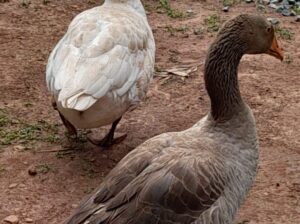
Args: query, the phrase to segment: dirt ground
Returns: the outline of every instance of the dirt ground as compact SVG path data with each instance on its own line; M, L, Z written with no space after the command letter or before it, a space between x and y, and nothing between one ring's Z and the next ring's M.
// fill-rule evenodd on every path
M52 109L45 83L45 69L49 53L64 33L72 18L81 11L99 5L99 1L79 0L51 0L47 5L41 0L31 0L31 5L26 5L26 1L11 0L0 4L0 222L9 215L17 215L22 224L29 218L38 224L50 224L61 223L78 204L83 197L99 185L102 179L121 158L141 143L155 135L169 131L179 131L189 127L201 118L209 110L209 100L204 89L203 76L203 65L209 43L213 40L214 32L207 31L208 24L205 20L216 13L224 21L242 12L257 13L255 5L242 3L233 6L228 13L222 12L222 1L200 1L193 0L171 1L172 7L182 12L192 9L192 15L181 18L172 18L159 7L159 1L144 1L157 43L156 69L161 70L185 65L198 66L198 70L183 81L180 77L172 76L167 80L155 77L147 98L136 110L125 115L117 130L117 134L128 132L128 136L125 141L108 151L104 151L84 141L84 133L81 142L70 147L64 135L64 129L57 113ZM263 13L266 17L275 17L281 20L280 26L295 33L291 36L279 38L280 45L284 48L286 59L283 63L267 55L245 56L241 62L239 79L243 96L254 111L260 140L260 164L255 184L240 211L236 223L275 223L296 224L300 223L300 102L300 78L299 74L300 52L300 23L296 23L292 17L283 17L270 10ZM93 135L104 135L108 128L93 130ZM68 147L73 150L58 152ZM29 170L38 174L29 175Z

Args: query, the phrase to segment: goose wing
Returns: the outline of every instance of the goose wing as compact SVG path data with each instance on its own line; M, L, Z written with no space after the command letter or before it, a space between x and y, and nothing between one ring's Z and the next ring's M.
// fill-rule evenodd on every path
M217 159L212 160L210 152L204 153L199 157L193 155L189 149L168 147L159 148L152 148L148 145L144 150L135 150L126 156L107 177L100 187L92 196L82 203L78 209L67 222L69 224L87 223L92 224L108 223L112 224L145 223L191 223L199 218L201 214L207 210L216 202L223 192L225 184L225 178L222 174L225 172L222 168L222 161ZM151 141L151 145L159 145L155 141Z
M148 83L152 75L154 63L154 51L155 47L151 29L144 18L133 11L132 13L116 9L111 12L112 9L103 7L97 7L79 14L71 23L66 34L59 42L51 54L48 61L46 78L48 87L52 93L58 95L58 101L61 102L63 107L84 111L94 104L97 100L110 92L114 96L122 96L126 93L137 83L139 79L145 79L144 83ZM137 97L133 94L132 98Z

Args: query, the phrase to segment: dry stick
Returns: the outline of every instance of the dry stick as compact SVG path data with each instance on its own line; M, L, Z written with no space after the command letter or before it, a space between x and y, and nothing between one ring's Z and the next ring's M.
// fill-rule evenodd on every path
M35 152L37 153L45 153L60 152L65 152L70 151L70 152L75 150L67 148L65 149L59 149L45 150Z

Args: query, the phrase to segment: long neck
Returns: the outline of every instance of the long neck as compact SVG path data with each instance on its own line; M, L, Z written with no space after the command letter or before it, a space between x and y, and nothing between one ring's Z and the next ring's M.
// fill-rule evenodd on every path
M114 3L118 4L122 4L126 5L126 4L130 6L134 9L140 14L144 17L146 18L146 14L143 6L140 0L105 0L105 3L108 4Z
M219 121L225 121L231 119L244 105L239 89L237 73L238 73L238 66L241 59L243 55L244 49L244 44L240 42L233 34L227 34L225 35L220 35L210 48L208 56L206 60L204 77L205 79L206 88L211 100L211 114L214 120Z

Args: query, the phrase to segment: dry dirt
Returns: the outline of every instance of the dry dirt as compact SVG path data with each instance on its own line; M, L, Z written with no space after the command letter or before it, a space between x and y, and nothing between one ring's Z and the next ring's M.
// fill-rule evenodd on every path
M156 77L146 100L139 108L125 116L117 129L118 133L128 132L127 140L107 151L102 151L86 142L80 143L70 151L60 152L44 152L48 150L65 150L68 143L64 135L64 129L57 113L51 107L49 94L45 85L45 68L50 51L65 32L72 18L81 11L98 5L99 1L95 2L86 0L52 0L45 6L42 0L31 0L31 4L27 7L16 0L12 0L0 4L0 129L0 223L7 215L17 215L23 224L28 217L38 224L50 224L59 223L66 218L83 197L100 184L102 179L121 158L141 143L155 135L169 131L179 131L189 127L201 118L209 109L209 101L204 88L203 77L203 65L208 45L213 39L214 33L206 32L207 26L204 21L208 16L218 13L222 20L226 20L242 12L257 13L253 4L238 4L231 8L229 13L222 12L222 5L217 1L199 1L193 0L171 1L172 7L184 12L189 9L193 10L193 16L182 18L172 18L158 9L159 1L144 1L148 12L149 21L153 29L157 44L157 69L165 69L181 65L199 66L197 71L184 81L176 76L165 82ZM268 55L248 56L244 57L240 66L240 83L243 96L253 110L256 118L258 131L260 138L260 164L255 184L240 211L236 223L276 223L295 224L300 223L300 120L300 78L299 74L300 52L300 23L294 22L294 18L281 16L273 12L266 11L264 16L280 18L282 27L293 29L294 35L290 40L280 39L280 44L284 49L287 59L283 64ZM92 131L102 136L108 128ZM34 177L28 174L29 168L38 173ZM199 31L197 36L194 30Z

